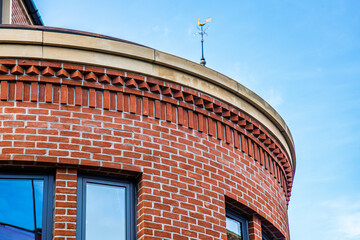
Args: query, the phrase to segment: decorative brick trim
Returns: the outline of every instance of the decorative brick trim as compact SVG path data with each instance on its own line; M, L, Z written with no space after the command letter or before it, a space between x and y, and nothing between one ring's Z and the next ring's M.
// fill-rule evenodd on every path
M270 172L277 180L283 189L288 201L291 194L292 178L292 173L287 154L272 135L255 120L244 113L205 94L171 83L136 74L109 69L96 68L87 66L63 63L27 60L12 60L0 60L0 72L2 80L8 80L8 82L2 81L1 85L0 100L29 101L43 103L59 103L69 107L83 106L114 111L123 111L135 114L153 117L153 113L150 109L155 108L155 118L182 125L218 138L233 146L242 150L256 161L265 161L265 165L270 164ZM185 124L183 117L189 119ZM243 143L244 139L248 144Z
M284 236L288 236L287 205L290 195L292 174L287 155L273 135L247 114L205 94L182 86L146 76L111 69L57 62L26 60L2 59L0 63L0 96L1 152L0 157L1 163L19 164L26 162L36 165L49 165L67 169L73 168L111 171L123 174L140 175L137 231L139 239L156 238L165 238L171 234L171 239L224 239L226 235L224 225L224 196L229 197L242 204L273 225Z

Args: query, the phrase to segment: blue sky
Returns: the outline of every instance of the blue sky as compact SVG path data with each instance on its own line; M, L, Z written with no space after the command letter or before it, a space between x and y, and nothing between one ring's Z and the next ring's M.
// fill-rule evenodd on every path
M35 230L34 206L32 188L32 183L30 179L21 179L0 179L0 222L6 224L26 229L31 231ZM42 180L34 180L35 207L36 215L36 228L42 228L42 226L43 182Z
M197 62L201 59L199 38L193 36L198 16L204 21L207 17L212 17L205 43L205 55L207 66L236 80L257 93L274 107L284 118L292 132L296 146L297 160L297 167L292 195L289 208L290 228L292 240L335 239L351 240L360 239L360 111L360 1L305 0L301 1L276 0L242 1L199 1L143 0L123 1L67 0L57 1L35 0L46 25L89 31L126 39Z

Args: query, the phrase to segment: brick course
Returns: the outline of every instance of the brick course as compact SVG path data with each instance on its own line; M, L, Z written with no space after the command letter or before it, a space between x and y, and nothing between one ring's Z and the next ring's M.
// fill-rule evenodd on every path
M242 212L249 217L249 227L250 239L261 239L261 225L267 226L278 239L289 239L287 209L292 183L292 173L287 154L274 136L255 119L238 109L203 93L163 80L117 70L58 62L16 59L1 59L0 64L0 106L1 146L0 161L7 165L32 164L56 168L54 239L75 239L76 219L76 182L77 170L87 169L93 172L110 173L121 176L127 176L137 182L137 239L226 239L225 208L231 208Z

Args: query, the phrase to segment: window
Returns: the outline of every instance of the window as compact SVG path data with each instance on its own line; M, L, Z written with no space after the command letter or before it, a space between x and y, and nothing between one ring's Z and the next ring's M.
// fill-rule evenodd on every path
M226 215L226 219L227 239L230 240L247 240L248 238L248 223L246 219L231 211L227 210Z
M97 178L81 177L78 178L78 210L77 239L82 240L96 240L100 239L105 240L115 239L122 240L126 240L135 239L136 222L135 221L135 197L134 184L128 181L101 179L103 178Z
M0 233L1 239L41 240L52 239L52 223L53 201L53 177L48 175L12 175L0 174Z
M265 240L271 240L263 231L262 234L262 239Z

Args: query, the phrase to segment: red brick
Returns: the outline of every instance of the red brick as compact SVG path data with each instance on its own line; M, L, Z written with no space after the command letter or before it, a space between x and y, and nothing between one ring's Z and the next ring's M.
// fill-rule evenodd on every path
M1 81L1 86L0 84L1 89L0 98L2 100L7 100L8 88L8 83L5 81Z
M139 239L226 239L225 206L239 207L249 216L255 215L262 221L273 225L278 238L287 239L287 206L293 178L286 154L275 137L253 118L226 103L180 85L131 73L97 67L52 62L41 67L43 74L53 76L39 78L37 74L38 61L31 61L18 65L27 70L25 75L18 75L17 81L2 79L0 92L1 148L0 162L6 164L30 164L35 161L34 167L45 166L50 169L57 169L55 189L55 233L68 235L75 240L76 218L76 168L86 171L108 173L120 178L134 179L137 183L138 205L137 231ZM252 222L249 229L250 237L261 236L261 228L256 230ZM13 69L17 62L12 62L1 66ZM58 81L51 70L63 81L61 85L53 82ZM75 80L68 79L68 71ZM100 76L102 83L94 82ZM21 74L18 68L12 73ZM127 86L121 85L124 79ZM54 239L63 237L58 234Z

